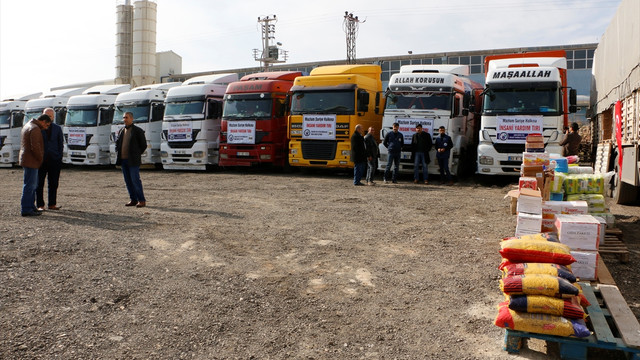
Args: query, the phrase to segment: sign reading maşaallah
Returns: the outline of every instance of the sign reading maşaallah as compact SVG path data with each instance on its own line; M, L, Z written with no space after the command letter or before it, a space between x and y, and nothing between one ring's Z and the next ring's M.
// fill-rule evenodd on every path
M227 121L227 142L230 144L255 144L255 136L256 122L253 120L245 120L241 121Z
M303 114L302 135L302 139L323 140L335 140L336 136L336 120L337 116L334 114Z
M513 116L496 116L496 143L525 143L527 135L532 134L543 134L543 115L515 115Z

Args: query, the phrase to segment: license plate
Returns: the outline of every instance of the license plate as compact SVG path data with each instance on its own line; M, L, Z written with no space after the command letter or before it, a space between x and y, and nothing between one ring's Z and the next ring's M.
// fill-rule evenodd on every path
M411 159L411 153L407 152L402 152L401 155L401 159Z
M522 156L508 156L508 161L522 161Z
M79 152L71 152L71 156L79 156L82 154Z
M237 156L249 156L249 152L237 152Z

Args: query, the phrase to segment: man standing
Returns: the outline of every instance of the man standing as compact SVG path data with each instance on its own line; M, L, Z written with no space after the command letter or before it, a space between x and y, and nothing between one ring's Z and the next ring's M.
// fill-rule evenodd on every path
M353 184L356 186L361 186L365 185L360 181L364 172L366 165L367 158L364 138L362 134L363 130L361 124L356 124L353 135L351 137L351 156L350 160L354 163L354 179Z
M125 182L130 197L130 201L124 206L146 207L146 200L144 196L142 184L140 177L141 156L147 148L147 144L145 135L142 129L133 124L133 114L130 112L126 112L123 117L125 127L120 130L116 142L116 147L117 157L116 164L121 166Z
M423 132L422 125L417 123L416 128L416 132L412 138L412 149L414 160L414 183L419 183L419 174L420 164L422 164L424 184L428 184L428 170L427 166L430 162L429 153L432 147L432 140L430 134Z
M388 157L387 164L385 169L384 178L384 183L387 183L389 178L389 174L391 170L392 163L395 163L393 171L392 180L393 184L397 183L397 175L399 171L399 165L402 147L404 144L404 139L403 134L399 132L399 124L394 122L393 127L393 131L386 134L383 144L388 150Z
M582 139L580 135L578 134L579 126L576 122L572 123L568 133L565 136L563 140L559 145L563 146L562 154L564 157L572 155L579 155L579 150L580 144Z
M373 181L376 169L378 164L379 150L378 145L373 134L375 130L374 127L369 127L367 134L364 136L366 152L367 160L368 165L366 179L367 185L375 185L375 182Z
M63 145L63 139L62 128L53 121L55 118L55 111L51 108L46 108L42 113L49 116L52 120L50 127L42 132L44 144L44 156L42 165L39 169L38 174L38 185L36 193L38 211L43 211L45 204L43 195L45 179L48 175L48 209L53 210L58 210L61 208L57 204L57 190L59 182L59 178L62 165Z
M439 132L440 136L435 139L436 156L440 169L440 183L443 184L445 183L445 175L448 185L453 185L453 183L449 168L450 149L452 148L452 140L450 136L446 135L444 126L439 126Z
M44 147L42 134L42 130L46 130L52 122L51 118L47 114L42 114L37 119L33 119L23 126L21 133L21 147L19 155L19 163L23 168L24 172L23 179L23 188L21 202L21 216L37 216L42 214L37 209L35 204L36 198L36 192L38 184L38 170L42 163L44 155Z

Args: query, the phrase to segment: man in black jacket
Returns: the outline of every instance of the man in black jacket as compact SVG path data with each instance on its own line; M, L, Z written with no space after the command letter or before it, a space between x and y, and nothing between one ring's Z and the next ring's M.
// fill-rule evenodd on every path
M402 147L404 144L404 139L403 135L399 130L399 124L394 122L393 127L393 131L386 134L383 143L383 145L387 148L388 152L387 164L385 169L384 178L384 183L387 183L391 170L392 164L394 164L393 172L392 177L392 183L397 183L397 175L399 171L399 165L401 154Z
M353 182L355 186L361 186L365 185L361 182L362 175L364 174L364 170L366 166L367 157L366 152L364 138L362 134L362 125L358 124L355 128L353 134L351 138L351 156L350 160L354 163L354 182Z
M419 175L420 165L422 164L424 184L428 184L428 169L427 165L430 163L429 152L432 147L432 140L430 134L422 131L422 124L416 124L416 132L412 137L412 150L414 161L414 183L419 183Z
M116 164L121 166L125 182L130 197L130 201L125 206L145 207L146 203L139 171L141 163L141 155L147 150L147 144L145 135L143 130L133 124L133 114L130 112L126 112L123 117L125 127L120 130L116 142L116 147L117 157Z
M378 166L379 151L378 144L373 134L375 129L372 125L368 130L367 134L364 136L366 151L368 168L366 177L367 185L375 185L374 178L375 172Z

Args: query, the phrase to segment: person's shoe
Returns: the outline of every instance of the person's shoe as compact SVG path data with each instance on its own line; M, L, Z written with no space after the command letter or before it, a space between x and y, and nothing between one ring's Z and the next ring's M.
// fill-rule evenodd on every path
M377 185L373 182L367 182L368 187L369 186L372 186Z
M45 211L45 210L44 206L40 206L42 207L37 207L37 211L41 212L44 211Z
M398 182L395 180L392 181L393 184L397 184Z
M448 181L447 185L450 186L451 186L455 183L451 180L449 181Z
M440 181L440 185L444 185L446 183L444 181Z
M354 186L363 186L365 185L361 182L357 182L359 183L355 183Z
M388 184L388 180L384 179L383 182L383 184Z
M414 184L418 184L418 180L414 180Z
M139 203L136 201L131 200L130 202L129 200L129 202L124 205L126 206L135 206Z
M20 214L24 217L29 216L38 216L42 215L42 213L37 211L31 211L33 212L24 213Z
M138 208L144 207L146 206L146 202L145 201L141 201L137 203L136 206Z
M427 180L425 180L424 183L426 185L428 185L429 184Z
M371 180L370 185L372 185L373 186L377 184L376 182L372 181Z
M59 206L55 205L52 205L48 206L48 209L51 210L59 210L62 208Z

